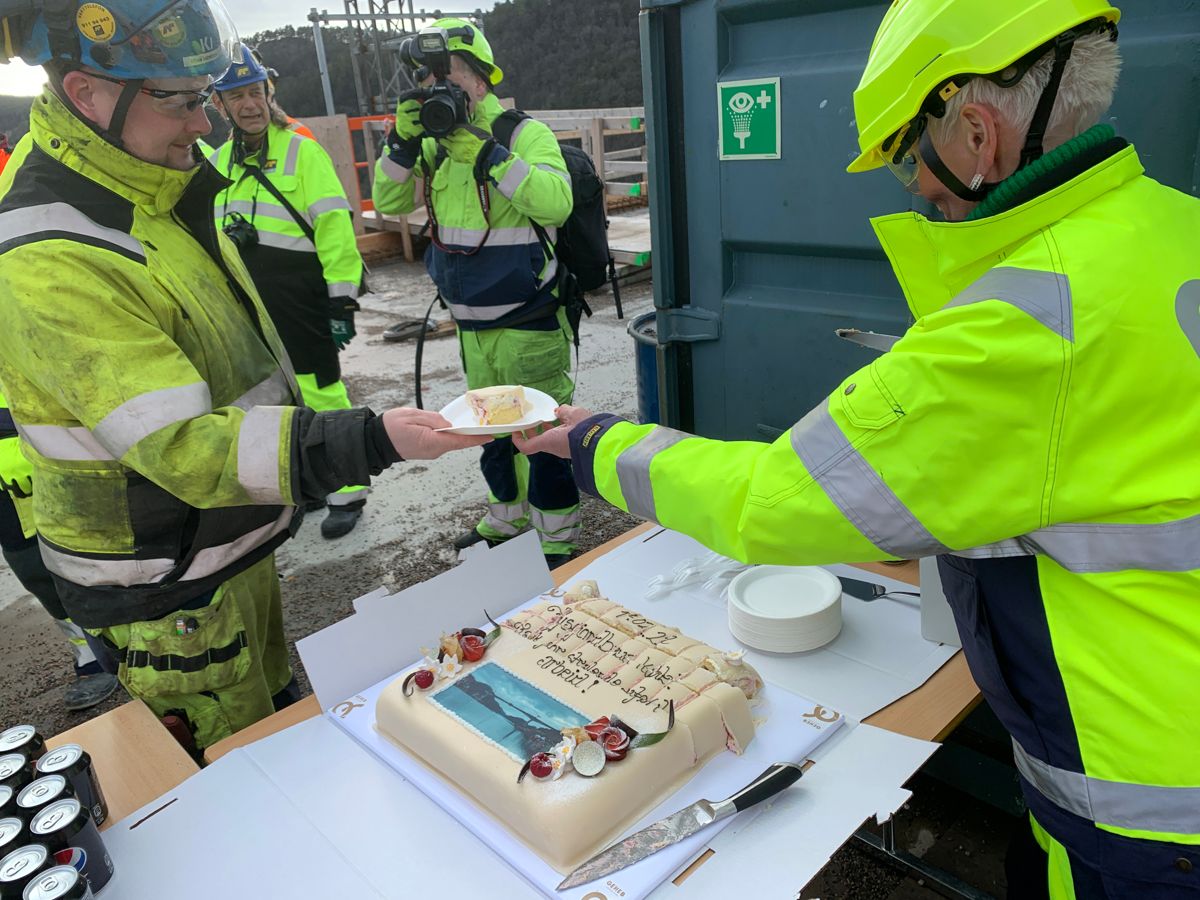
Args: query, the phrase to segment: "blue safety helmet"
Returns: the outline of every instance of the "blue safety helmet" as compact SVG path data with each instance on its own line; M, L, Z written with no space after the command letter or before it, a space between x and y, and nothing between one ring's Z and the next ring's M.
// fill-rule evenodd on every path
M57 2L49 5L60 10L47 10L45 1L36 3L36 12L21 23L20 55L27 64L41 66L55 60L85 66L115 78L134 80L156 80L207 76L216 81L226 72L232 61L238 34L222 0L105 0L101 2Z
M215 87L218 92L224 92L254 84L269 81L269 73L254 53L245 44L239 43L234 47L232 64L224 76L216 83Z

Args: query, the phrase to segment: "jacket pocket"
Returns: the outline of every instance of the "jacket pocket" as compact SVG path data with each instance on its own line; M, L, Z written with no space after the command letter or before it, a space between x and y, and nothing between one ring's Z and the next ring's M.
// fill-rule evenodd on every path
M119 677L135 696L154 697L215 691L241 681L249 672L251 661L245 624L236 599L223 586L216 591L211 603L199 609L183 609L157 620L131 623L125 657L120 666Z
M847 421L858 428L868 430L879 430L899 420L906 413L883 380L878 366L874 364L850 378L842 387L840 393L840 404Z

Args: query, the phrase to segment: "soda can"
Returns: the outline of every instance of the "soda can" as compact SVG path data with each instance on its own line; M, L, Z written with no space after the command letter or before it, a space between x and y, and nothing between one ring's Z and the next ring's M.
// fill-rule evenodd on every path
M0 756L0 785L5 785L18 792L33 779L33 767L29 763L28 758L22 753L9 753Z
M45 753L45 742L34 726L26 724L12 727L0 732L0 755L16 752L21 752L33 763Z
M17 804L31 821L34 814L42 806L64 797L75 797L74 791L70 783L64 775L56 774L41 777L30 783L17 794Z
M94 895L85 876L73 867L65 865L60 865L46 870L35 877L24 889L23 900L93 900Z
M24 889L33 878L53 865L53 860L48 848L41 844L30 844L13 851L0 860L0 900L23 900Z
M108 816L108 808L97 776L89 754L78 744L68 744L46 752L37 763L36 770L40 775L62 774L69 780L77 798L90 810L97 827L103 825Z
M27 824L29 816L28 811L18 806L17 801L18 793L8 786L0 785L0 818L16 817Z
M0 818L0 859L8 853L28 843L29 835L26 823L20 818L12 816Z
M112 877L114 870L113 864L89 810L75 797L67 797L55 801L41 808L30 822L30 832L34 839L47 845L55 855L56 863L72 865L86 876L94 892L100 893Z

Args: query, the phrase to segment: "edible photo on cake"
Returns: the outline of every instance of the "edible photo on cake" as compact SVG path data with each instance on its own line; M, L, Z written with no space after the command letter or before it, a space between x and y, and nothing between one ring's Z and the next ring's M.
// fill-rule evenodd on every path
M562 729L586 726L590 718L494 663L486 663L430 696L430 701L482 737L500 748L519 763L560 741Z

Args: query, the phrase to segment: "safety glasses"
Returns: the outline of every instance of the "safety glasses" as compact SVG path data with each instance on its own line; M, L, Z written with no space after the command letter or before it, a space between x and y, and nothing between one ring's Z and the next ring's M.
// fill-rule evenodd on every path
M141 87L139 92L150 97L156 110L166 116L176 118L186 118L200 107L210 105L215 86L211 84L202 90L167 90ZM124 87L128 85L128 81L90 72L91 76Z
M909 192L916 194L919 188L918 177L921 163L917 151L917 144L925 130L927 125L927 117L923 112L904 126L885 142L881 149L886 166Z

